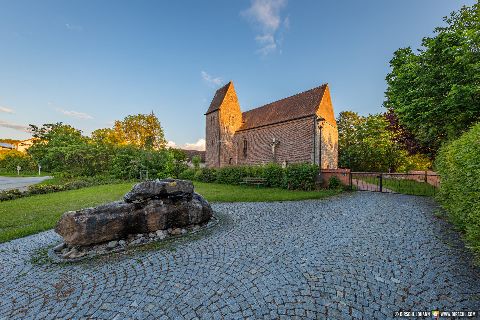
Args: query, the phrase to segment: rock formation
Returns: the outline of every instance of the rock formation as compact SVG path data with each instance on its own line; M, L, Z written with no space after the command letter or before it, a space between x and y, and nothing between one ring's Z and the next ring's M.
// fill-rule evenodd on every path
M163 180L148 181L136 184L124 197L124 201L118 201L92 208L88 208L64 213L54 230L63 237L66 244L70 246L86 246L124 238L130 235L148 233L174 228L182 228L208 222L212 216L212 210L209 204L201 195L194 193L193 185L190 181L182 180L167 179Z

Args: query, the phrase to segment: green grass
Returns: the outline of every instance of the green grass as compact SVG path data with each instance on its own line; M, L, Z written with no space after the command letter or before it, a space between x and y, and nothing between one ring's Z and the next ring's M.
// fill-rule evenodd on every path
M431 185L427 183L404 179L382 178L382 184L383 188L391 190L398 193L413 195L426 196L432 196L436 194L436 188ZM356 178L375 185L379 185L379 179L374 177L364 176L361 177Z
M247 202L292 201L310 199L319 199L340 193L338 190L301 191L294 191L277 188L260 188L248 186L228 185L220 184L195 182L194 181L195 191L201 194L210 202Z
M53 228L60 217L64 212L93 206L121 199L123 195L131 189L133 183L122 183L96 186L80 189L32 196L8 201L0 202L0 243ZM337 194L341 191L334 190L306 191L290 191L282 189L214 184L195 182L195 191L203 195L210 202L237 202L280 201L314 199L318 199Z
M36 233L53 228L58 219L64 212L97 205L111 201L120 199L131 187L131 183L124 184L105 185L75 190L39 195L1 202L0 205L0 243L13 239Z

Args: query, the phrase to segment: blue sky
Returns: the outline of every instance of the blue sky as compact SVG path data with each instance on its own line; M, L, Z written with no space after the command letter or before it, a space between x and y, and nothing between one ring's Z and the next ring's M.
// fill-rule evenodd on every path
M442 24L442 17L464 5L472 5L475 0L371 0L359 1L288 0L130 1L45 1L0 0L0 138L28 138L29 134L23 130L30 122L37 125L61 121L83 130L87 134L98 128L111 127L114 121L130 114L154 112L159 117L168 140L179 146L198 147L204 135L204 115L217 87L233 79L243 111L329 82L335 111L352 110L364 114L382 112L385 87L385 77L389 70L388 63L396 49L407 46L418 47L422 37L431 35L434 28Z

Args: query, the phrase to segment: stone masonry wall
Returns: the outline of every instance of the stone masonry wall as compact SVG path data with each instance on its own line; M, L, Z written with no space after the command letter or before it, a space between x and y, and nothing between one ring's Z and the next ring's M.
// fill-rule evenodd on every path
M238 132L235 136L236 154L235 165L271 163L273 159L272 149L271 144L274 137L279 143L276 148L276 162L281 164L285 161L291 163L313 162L313 138L314 122L313 117L301 119ZM247 142L247 154L244 158L243 148L245 139Z
M232 82L229 87L218 110L206 115L206 165L209 167L214 167L223 166L231 164L230 159L234 159L235 149L233 138L235 133L240 127L242 123L242 115L237 96Z
M235 151L234 138L235 132L239 129L242 124L242 115L237 96L234 89L233 84L231 84L223 101L220 108L220 139L221 137L220 146L221 144L220 153L220 166L230 165L234 164L233 160L235 157Z
M337 169L338 163L338 133L337 128L331 125L330 123L326 122L321 130L322 142L321 147L322 145L321 156L321 169Z
M206 115L206 146L205 161L207 167L215 167L219 165L218 161L219 157L219 147L218 143L219 139L219 123L218 125L219 112L217 111Z
M331 98L330 91L327 87L316 115L326 120L321 130L322 143L321 144L321 169L337 169L338 165L338 131L336 122L333 110Z

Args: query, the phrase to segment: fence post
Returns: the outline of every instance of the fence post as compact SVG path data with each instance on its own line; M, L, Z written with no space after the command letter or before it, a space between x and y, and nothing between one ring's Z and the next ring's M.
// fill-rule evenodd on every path
M352 173L350 169L349 176L349 180L350 190L353 190L353 184Z
M380 192L383 192L383 175L384 174L380 173L379 178L379 182Z

